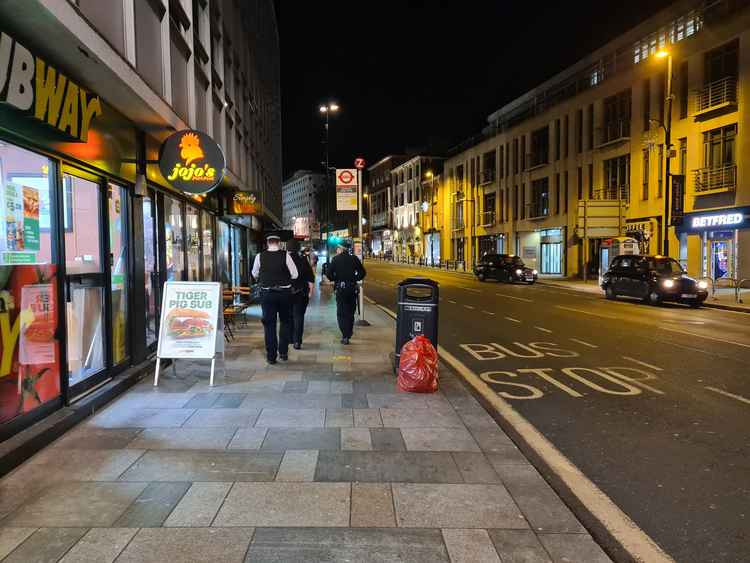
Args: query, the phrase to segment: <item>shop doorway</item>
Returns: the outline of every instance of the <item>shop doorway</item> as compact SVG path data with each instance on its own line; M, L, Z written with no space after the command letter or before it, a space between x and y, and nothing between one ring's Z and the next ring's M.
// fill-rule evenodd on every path
M734 253L735 251L732 232L726 233L712 233L713 236L708 240L709 260L709 265L712 279L717 280L735 277L734 268Z
M161 286L158 266L159 262L158 258L158 237L156 199L153 192L149 191L149 196L142 198L143 214L144 254L145 311L146 325L146 347L152 347L156 344L158 336L159 292Z
M65 225L64 241L66 276L65 281L68 374L71 393L75 396L75 390L87 387L86 382L104 371L106 364L105 341L106 328L105 317L105 283L102 228L102 191L101 182L66 171L63 175L63 209L70 210L70 220Z

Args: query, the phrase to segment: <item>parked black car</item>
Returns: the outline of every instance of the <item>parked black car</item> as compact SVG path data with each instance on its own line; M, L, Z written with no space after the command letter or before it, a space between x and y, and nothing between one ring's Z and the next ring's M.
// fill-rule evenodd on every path
M481 281L492 278L502 281L511 283L516 282L523 282L529 284L533 284L537 279L537 270L526 267L520 257L514 255L500 254L485 254L473 269L475 276Z
M603 275L601 286L609 300L622 296L636 297L656 306L664 301L668 301L685 303L693 307L698 307L708 296L706 281L698 281L686 275L685 271L677 261L666 256L622 255L613 259L607 272Z

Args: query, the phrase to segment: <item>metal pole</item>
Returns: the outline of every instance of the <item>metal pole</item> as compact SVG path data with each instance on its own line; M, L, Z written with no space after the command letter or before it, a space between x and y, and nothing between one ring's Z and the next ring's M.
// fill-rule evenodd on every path
M357 178L358 182L357 189L358 225L358 236L360 240L361 260L364 261L364 244L362 218L362 171L358 167L357 174ZM357 322L357 326L370 326L369 322L365 320L364 307L364 281L361 281L359 289L359 314L360 318Z
M326 217L326 240L325 244L326 256L326 263L329 263L330 257L329 258L330 250L329 244L330 238L331 213L330 190L330 181L329 176L330 172L329 165L329 117L330 109L327 109L325 113L326 117L325 126L326 163L325 176L325 195Z
M670 204L670 172L671 130L672 98L672 57L670 53L667 60L666 93L667 91L666 106L666 114L664 122L665 136L666 159L665 168L665 188L664 199L665 205L664 209L663 232L663 243L662 254L666 256L670 256L669 247Z

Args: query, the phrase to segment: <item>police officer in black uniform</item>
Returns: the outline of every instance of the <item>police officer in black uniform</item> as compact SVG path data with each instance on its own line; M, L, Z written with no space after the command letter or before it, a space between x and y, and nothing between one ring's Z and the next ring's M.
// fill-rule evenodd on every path
M341 242L337 247L337 254L330 263L328 270L327 277L333 281L336 293L337 307L337 321L342 334L341 344L349 344L353 332L354 318L359 290L357 283L365 278L366 272L360 260L355 256L349 253L348 248Z
M281 360L288 361L288 348L291 337L291 311L292 281L298 277L298 271L290 255L280 248L280 236L271 233L267 238L267 249L256 255L252 270L252 276L259 283L261 290L260 295L267 360L269 364L277 364L277 354ZM277 316L280 325L277 339Z
M314 286L315 278L312 268L308 259L300 254L300 246L298 240L290 240L287 244L287 249L298 271L299 275L292 283L292 330L291 339L294 349L299 350L302 346L302 339L304 328L304 318L309 301L312 296Z

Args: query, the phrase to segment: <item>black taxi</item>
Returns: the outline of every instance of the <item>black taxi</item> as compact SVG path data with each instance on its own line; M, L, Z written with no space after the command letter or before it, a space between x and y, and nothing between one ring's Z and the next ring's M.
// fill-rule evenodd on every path
M523 282L529 284L533 284L537 279L537 270L527 267L519 256L504 254L485 254L473 268L475 276L481 281L488 279L493 279L510 283L515 282Z
M699 307L708 296L707 283L688 276L678 261L669 257L657 255L620 255L613 259L607 272L603 275L601 285L608 299L614 299L620 296L636 297L656 306L665 301L685 303L693 307Z

